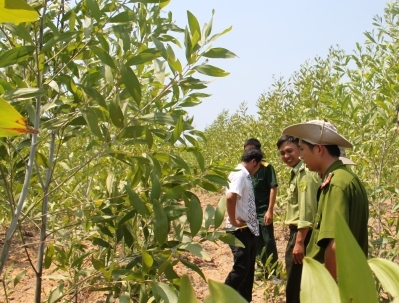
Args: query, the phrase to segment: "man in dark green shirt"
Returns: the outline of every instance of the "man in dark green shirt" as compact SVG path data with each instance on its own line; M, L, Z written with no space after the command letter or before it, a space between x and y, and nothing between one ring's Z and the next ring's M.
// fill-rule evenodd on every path
M285 222L289 229L290 235L285 254L285 259L287 275L286 300L287 303L300 303L300 290L303 261L310 238L313 224L317 208L317 190L320 184L320 179L317 174L308 170L299 156L299 140L293 136L284 135L277 141L277 147L283 162L292 168L288 191L288 199Z
M271 260L268 267L271 271L276 268L278 257L275 238L274 236L273 215L274 208L277 192L277 185L276 175L273 167L270 163L263 162L258 170L252 177L252 182L254 190L257 217L259 224L260 236L255 237L256 248L257 256L261 261L265 265L270 255L272 255ZM244 144L244 149L246 150L251 148L255 148L261 150L261 143L256 138L250 138ZM270 274L271 272L265 274Z
M336 212L340 213L346 221L354 237L367 257L368 251L368 231L367 227L369 214L367 193L359 178L339 160L340 154L340 147L352 148L352 144L345 138L339 134L335 126L329 122L321 120L315 120L290 126L282 133L300 138L300 155L310 171L314 171L321 175L323 180L317 194L318 200L318 209L314 223L312 235L307 250L307 256L315 259L324 264L334 279L337 279L335 247L335 220Z

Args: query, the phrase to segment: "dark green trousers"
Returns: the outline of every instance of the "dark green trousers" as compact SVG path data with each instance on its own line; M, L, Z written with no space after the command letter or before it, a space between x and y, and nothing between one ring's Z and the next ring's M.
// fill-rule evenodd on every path
M285 254L285 258L287 274L286 300L286 303L300 303L300 288L302 271L303 265L301 264L295 264L293 261L293 251L295 244L298 230L296 226L290 226L290 236L287 245ZM306 252L306 247L309 242L311 234L311 230L309 230L306 236L304 244L305 246L305 254Z
M255 237L256 253L257 258L259 258L264 265L271 254L272 256L270 267L274 268L276 267L271 267L277 265L278 256L274 234L274 228L273 224L267 225L267 226L263 224L259 224L260 235ZM263 256L262 254L262 250L265 249Z

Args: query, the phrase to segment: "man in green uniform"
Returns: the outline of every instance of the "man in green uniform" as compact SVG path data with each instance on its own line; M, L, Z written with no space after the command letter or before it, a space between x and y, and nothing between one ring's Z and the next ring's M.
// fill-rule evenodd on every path
M317 174L308 170L299 156L299 139L291 136L284 135L277 141L277 147L283 162L292 168L288 192L288 201L286 213L285 224L289 227L290 235L285 254L285 259L287 274L286 303L300 303L300 290L303 259L306 253L306 246L308 245L312 231L312 224L314 220L317 208L317 200L316 202L317 191L320 184L320 179Z
M266 272L266 277L273 272L271 271L276 268L277 264L278 256L274 234L273 217L274 206L275 204L277 192L277 186L278 186L274 169L272 165L263 161L261 166L252 177L252 182L254 190L257 217L259 224L260 235L255 238L257 257L261 259L262 264L266 264L267 259L272 255L269 265L270 272ZM260 141L254 138L249 138L244 144L244 150L255 148L261 150L261 145Z
M324 264L334 279L337 279L335 247L335 220L336 212L340 213L346 221L353 235L367 257L368 251L368 231L367 226L369 214L367 193L359 178L339 160L340 152L339 147L352 148L352 144L345 138L339 134L337 130L331 123L321 120L313 120L306 123L301 123L287 127L282 133L300 138L300 155L309 170L314 171L321 175L323 180L317 194L318 198L318 210L313 225L313 232L307 250L307 256L315 259Z

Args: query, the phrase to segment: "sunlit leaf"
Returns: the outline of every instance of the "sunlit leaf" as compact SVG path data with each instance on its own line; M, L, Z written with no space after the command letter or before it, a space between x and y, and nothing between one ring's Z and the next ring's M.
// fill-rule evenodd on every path
M388 292L391 296L395 298L399 298L399 266L393 262L385 259L379 258L374 258L367 261L371 269L374 273L386 292Z
M224 77L230 74L221 69L211 65L202 64L193 68L194 69L200 73L208 76L219 77Z
M180 290L177 303L199 303L200 301L196 299L195 293L190 281L190 280L187 275L183 275L181 278L180 285Z
M38 12L29 5L23 0L0 0L0 23L11 22L17 24L23 22L32 22L38 20L39 16Z
M219 227L222 223L224 219L225 215L226 207L226 196L224 195L223 194L219 201L216 208L214 218L214 223L215 229Z
M338 287L336 283L324 265L313 259L306 257L303 260L303 270L302 274L301 285L300 298L301 302L310 302L337 303L341 302Z
M247 303L247 300L246 300L235 290L231 287L223 283L222 283L209 279L208 281L208 285L210 293L210 297L207 301L207 302L218 303Z
M141 101L142 95L141 89L141 85L138 79L133 71L130 67L122 67L121 71L121 75L122 81L126 87L129 93L135 101L137 105L139 105Z
M342 215L336 212L335 231L336 255L338 282L341 302L345 302L350 301L368 303L374 303L378 301L374 280L370 267L368 266L366 257L354 237Z
M25 134L34 134L38 133L38 131L29 126L24 118L6 101L0 97L0 137L15 136Z
M224 48L213 48L201 55L208 58L233 58L237 57L235 54L228 50Z
M28 59L33 53L36 47L32 46L16 46L18 47L13 47L13 48L0 54L0 68L22 62Z

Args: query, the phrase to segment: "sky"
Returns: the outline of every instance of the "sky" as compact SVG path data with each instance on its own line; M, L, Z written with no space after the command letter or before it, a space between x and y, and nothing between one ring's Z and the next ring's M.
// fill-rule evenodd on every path
M283 77L287 78L305 62L318 56L325 58L330 47L338 45L349 54L354 50L356 41L362 44L365 40L364 32L373 30L373 17L377 15L383 17L387 1L381 0L336 0L332 1L314 0L292 0L280 1L260 0L244 1L220 0L171 0L170 4L164 8L165 12L172 11L173 18L180 27L185 27L187 23L187 9L196 16L202 29L203 24L209 22L214 8L213 33L218 33L232 25L233 30L212 43L213 47L224 47L235 53L239 57L234 59L213 59L209 64L222 68L229 72L229 76L215 79L204 92L212 94L210 98L204 98L202 104L188 110L190 115L194 116L194 126L198 129L203 130L212 123L225 108L231 114L237 110L242 102L246 103L249 114L256 114L256 104L261 94L267 91L273 82L274 77Z

